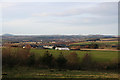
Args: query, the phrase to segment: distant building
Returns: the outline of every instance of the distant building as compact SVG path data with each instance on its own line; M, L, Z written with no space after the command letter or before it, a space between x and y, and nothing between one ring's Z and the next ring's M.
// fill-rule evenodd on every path
M53 49L54 46L43 46L44 49Z
M28 49L32 48L30 44L26 44L26 45L22 47Z
M71 50L68 48L56 47L55 50Z
M38 48L38 46L34 44L27 44L22 47L24 48L28 48L26 49L30 48L28 49L33 48Z
M33 48L37 48L39 47L35 44L31 44L31 47Z
M43 49L45 48L41 45L37 45L39 46L36 48Z

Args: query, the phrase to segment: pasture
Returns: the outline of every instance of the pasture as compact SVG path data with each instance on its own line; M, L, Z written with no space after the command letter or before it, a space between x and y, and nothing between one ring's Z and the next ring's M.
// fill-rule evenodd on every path
M102 71L102 68L101 70L97 69L99 70L95 70L87 69L89 70L79 69L74 69L72 70L64 68L61 70L60 70L57 68L52 68L46 67L45 69L44 65L42 65L43 67L35 65L36 66L32 66L24 65L19 66L18 61L14 67L3 66L3 74L7 74L2 76L4 77L2 78L63 78L61 79L66 78L95 78L93 79L102 78L118 78L118 74L117 72L113 70L114 71L110 70L111 71L107 70L107 69ZM79 59L78 63L79 62L82 62L83 58L86 54L90 54L91 56L92 61L102 64L104 68L104 63L105 65L105 67L110 64L114 64L118 62L118 51L104 51L88 50L84 51L78 50L63 51L50 49L32 49L31 48L30 53L34 53L36 61L41 57L45 55L44 54L47 50L51 55L52 53L53 57L57 59L59 56L61 52L65 58L68 54L69 54L73 52L75 52L77 55ZM23 59L21 55L23 55L27 52L21 50L25 50L23 49L22 49L13 48L11 49L10 50L12 54L12 55L17 54L17 49L21 54L22 52L22 54L18 56L20 57L21 56L20 60ZM18 59L19 58L15 58L14 57L12 61L16 59ZM22 63L26 61L26 59L22 61ZM99 68L98 66L96 69ZM8 53L10 52L8 51L7 51ZM30 59L32 58L27 58Z
M118 45L118 41L98 41L94 42L83 42L75 43L71 44L71 46L84 45L92 44L95 43L93 44L104 45Z
M31 52L35 53L36 58L39 58L37 57L42 56L45 52L46 51L47 51L52 54L53 54L53 55L56 59L58 57L60 53L63 53L64 56L66 56L70 53L72 52L76 52L78 55L80 62L86 53L91 55L93 61L101 62L106 63L113 62L117 62L118 60L118 51L102 51L90 50L86 51L88 50L84 51L77 50L73 51L72 50L68 51L64 51L56 50L52 50L38 49L31 49Z

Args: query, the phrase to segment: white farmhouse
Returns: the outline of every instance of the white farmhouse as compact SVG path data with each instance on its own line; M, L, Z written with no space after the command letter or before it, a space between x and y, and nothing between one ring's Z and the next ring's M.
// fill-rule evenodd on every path
M71 50L68 48L56 47L55 50Z
M45 48L51 49L55 46L42 46Z
M22 47L25 48L25 46Z

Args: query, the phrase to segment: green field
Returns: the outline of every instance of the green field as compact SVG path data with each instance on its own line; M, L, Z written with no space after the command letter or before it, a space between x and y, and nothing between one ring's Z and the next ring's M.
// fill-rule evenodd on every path
M114 71L109 71L105 70L101 71L93 70L95 71L91 70L93 71L88 70L84 71L86 70L75 70L63 69L60 71L59 69L55 68L54 69L44 68L32 66L33 67L23 66L17 66L17 65L11 68L12 67L3 67L3 74L7 74L2 76L4 77L2 78L118 78L118 73ZM71 51L73 50L67 51L54 50L42 49L31 49L30 52L35 54L35 59L39 59L41 55L42 57L46 51L47 51L52 54L53 54L54 58L57 58L61 52L62 52L65 57L70 53L72 52L76 52L77 53L79 58L79 62L81 62L86 53L91 55L93 61L97 62L98 63L112 64L117 63L118 59L118 51L98 51L94 50L84 51L79 50ZM12 48L13 53L17 50L16 48Z
M93 44L105 45L118 45L118 41L112 42L113 41L109 41L105 42L103 41L101 42L85 42L75 43L71 44L71 46L76 45L81 45L92 44L95 43Z
M42 49L44 50L38 49L32 49L31 52L35 53L37 59L40 55L41 56L46 52L44 51L48 51L52 54L53 54L54 57L57 58L61 52L62 52L64 56L65 56L72 52L76 52L78 55L80 62L86 53L91 54L91 56L93 61L102 62L109 62L107 63L111 62L115 62L118 61L118 51L97 51L93 50L85 51L66 51L52 50L46 50Z

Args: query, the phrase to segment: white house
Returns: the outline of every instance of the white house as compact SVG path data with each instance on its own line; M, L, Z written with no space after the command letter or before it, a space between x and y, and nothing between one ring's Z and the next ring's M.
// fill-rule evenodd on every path
M52 49L54 47L52 46L42 46L45 48Z
M25 46L22 47L25 48Z
M71 50L68 48L56 47L55 50Z

